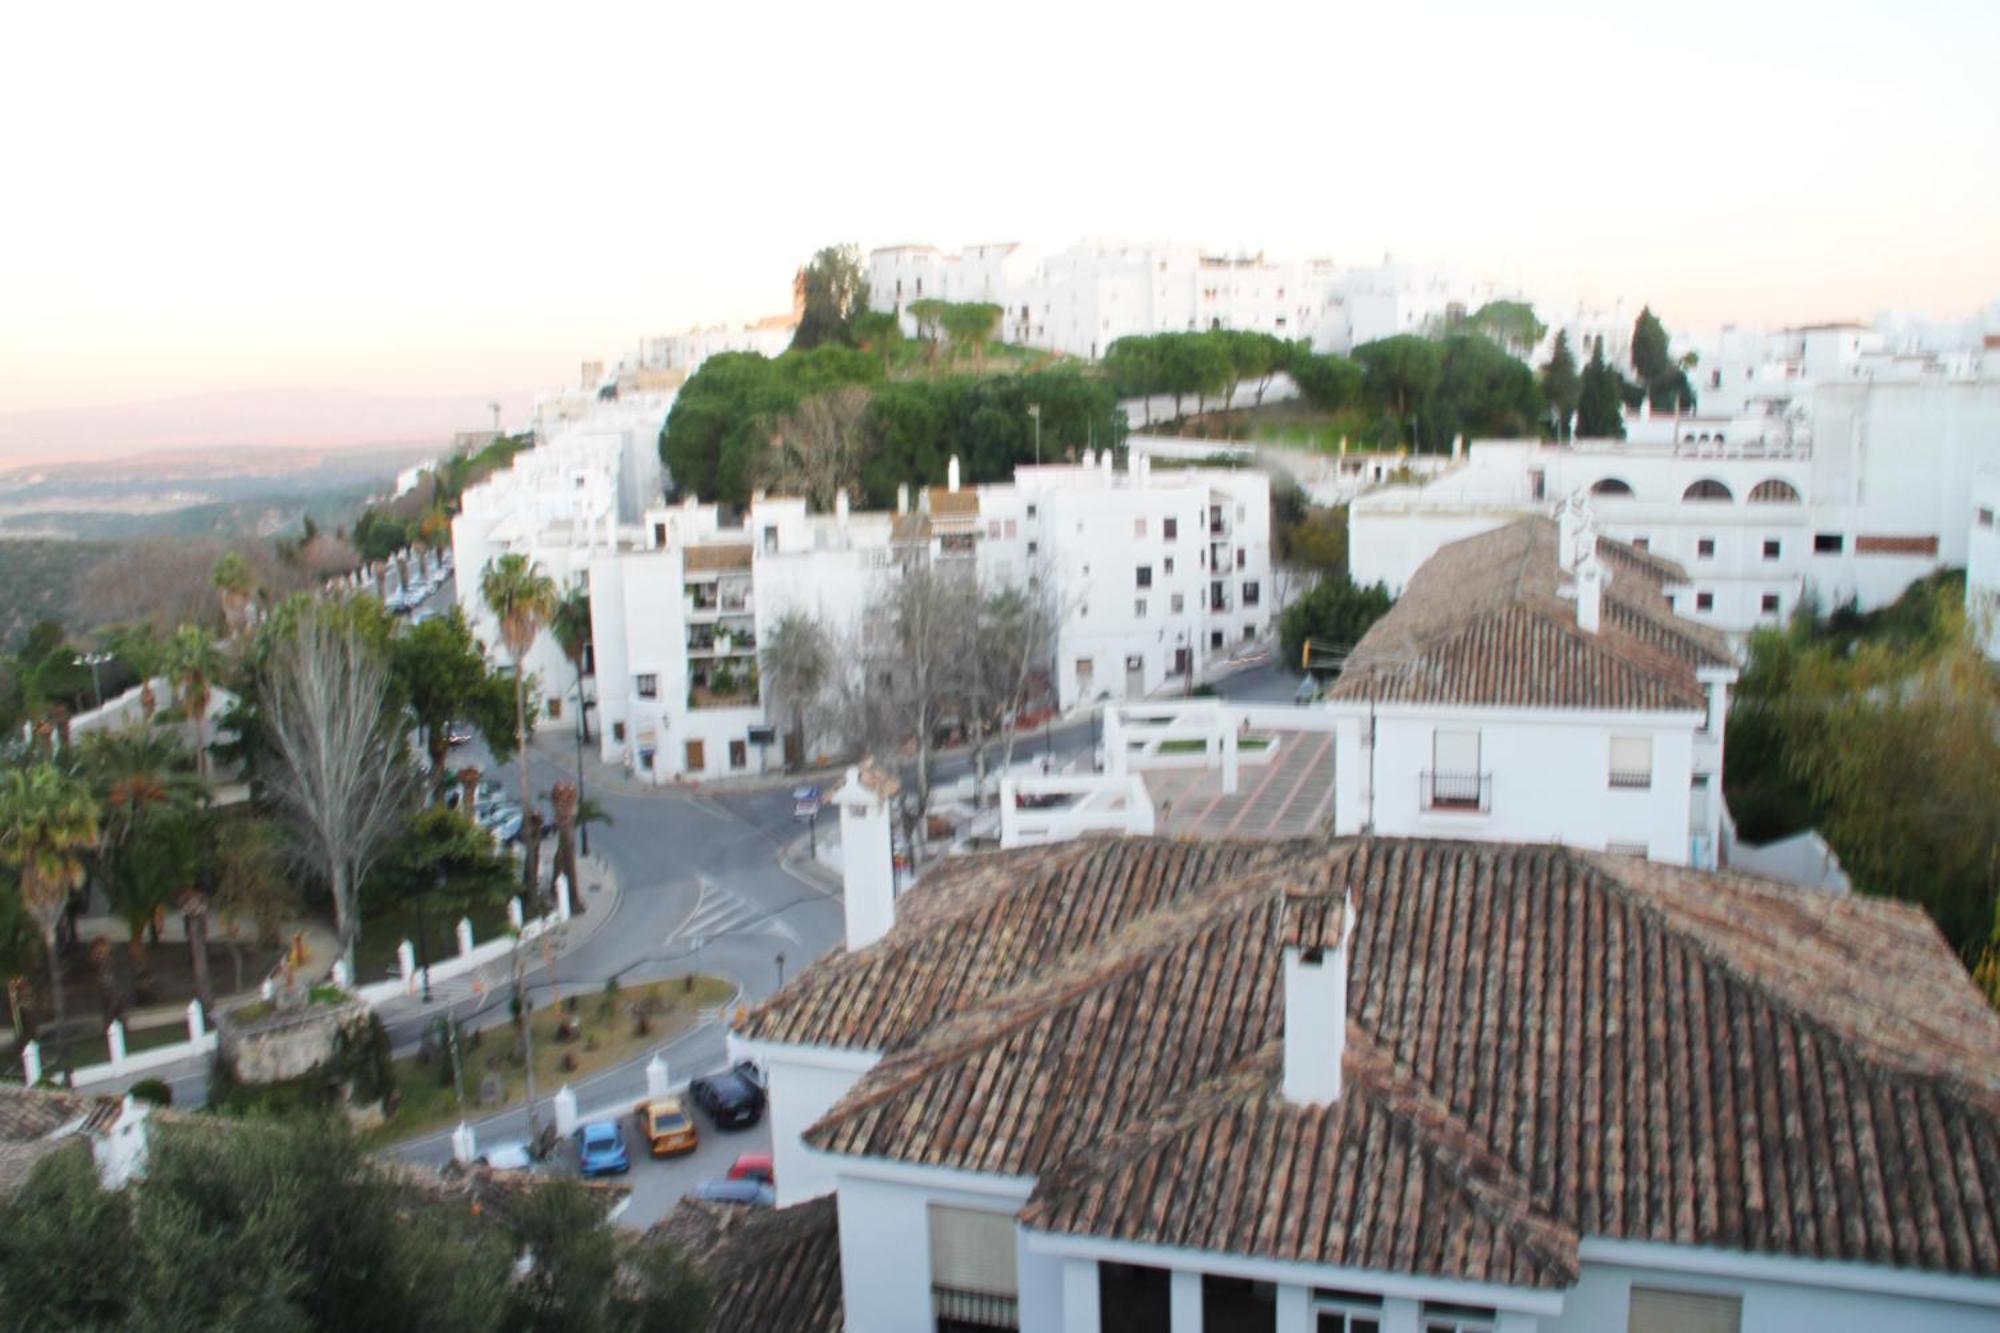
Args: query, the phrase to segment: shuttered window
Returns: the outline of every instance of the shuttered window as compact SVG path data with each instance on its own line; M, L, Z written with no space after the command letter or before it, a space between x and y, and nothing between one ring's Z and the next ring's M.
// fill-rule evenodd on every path
M1648 737L1614 737L1610 739L1609 784L1614 787L1629 788L1647 788L1651 786L1652 764L1652 739Z
M1476 774L1480 766L1480 734L1476 731L1453 731L1439 730L1435 733L1434 748L1434 768L1439 773L1462 774Z
M1013 1295L1017 1292L1017 1254L1013 1219L1010 1214L948 1207L934 1204L929 1206L929 1228L932 1286L957 1290Z
M1741 1297L1701 1293L1680 1292L1634 1286L1631 1291L1628 1324L1629 1333L1741 1333Z

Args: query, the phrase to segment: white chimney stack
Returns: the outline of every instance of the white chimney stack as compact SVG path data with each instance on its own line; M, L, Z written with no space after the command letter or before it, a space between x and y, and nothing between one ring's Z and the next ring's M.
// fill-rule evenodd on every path
M949 458L947 477L947 488L950 493L957 493L960 489L960 459L954 454Z
M835 500L835 514L838 524L843 527L847 525L850 514L850 499L844 487L836 491Z
M896 495L896 515L901 516L907 515L909 503L909 489L907 483L899 483Z
M1284 952L1284 1011L1282 1092L1287 1101L1308 1105L1327 1105L1339 1101L1342 1089L1342 1067L1347 1030L1346 1002L1348 987L1349 946L1355 917L1350 897L1336 909L1329 906L1318 909L1338 919L1324 922L1317 934L1337 936L1338 943L1329 947L1310 938L1287 943ZM1288 903L1288 918L1295 909Z
M1587 552L1579 561L1575 571L1578 627L1586 633L1597 634L1601 625L1603 589L1608 574L1595 552Z
M866 947L885 935L894 923L894 877L890 807L900 787L895 778L878 770L871 760L848 769L844 783L832 796L838 808L842 851L846 945L850 953Z
M1094 449L1087 447L1082 456L1082 463L1085 468L1094 468L1096 464L1096 457Z

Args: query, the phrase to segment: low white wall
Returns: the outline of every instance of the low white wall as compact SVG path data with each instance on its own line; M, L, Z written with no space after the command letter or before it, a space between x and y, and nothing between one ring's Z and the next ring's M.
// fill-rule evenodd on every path
M1135 774L1108 774L1101 775L1006 779L1000 785L1001 847L1008 848L1069 840L1095 831L1146 837L1155 831L1155 813L1142 779ZM1069 805L1044 809L1024 808L1017 803L1019 797L1066 796L1075 798Z

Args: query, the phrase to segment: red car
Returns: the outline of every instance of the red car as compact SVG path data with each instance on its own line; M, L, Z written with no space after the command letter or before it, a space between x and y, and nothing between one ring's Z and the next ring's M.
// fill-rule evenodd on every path
M728 1171L727 1178L733 1180L751 1180L767 1185L774 1185L774 1173L771 1153L741 1153Z

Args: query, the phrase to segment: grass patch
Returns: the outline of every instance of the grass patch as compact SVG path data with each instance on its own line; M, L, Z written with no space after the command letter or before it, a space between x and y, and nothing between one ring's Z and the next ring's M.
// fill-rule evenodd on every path
M398 902L388 909L366 917L356 951L355 978L359 985L400 976L396 949L406 938L414 944L418 961L427 956L419 943L417 911L408 902ZM434 965L457 957L456 927L460 914L428 909L424 915L430 962ZM472 923L475 945L507 935L509 928L504 902L466 912Z
M189 1035L183 1021L127 1030L126 1049L128 1056L186 1041ZM106 1063L110 1058L108 1038L100 1027L92 1035L75 1037L69 1043L69 1064L74 1067ZM41 1056L45 1070L54 1070L59 1056L60 1041L46 1036L41 1043ZM18 1074L21 1069L19 1047L10 1047L3 1061L8 1072Z
M1162 741L1156 752L1163 755L1203 754L1207 743L1201 738L1176 738ZM1237 744L1238 751L1260 751L1268 748L1272 742L1269 736L1251 734L1239 737Z
M728 1000L734 989L730 982L698 975L691 980L676 978L624 988L611 995L593 995L536 1008L531 1017L537 1091L541 1099L550 1097L561 1087L655 1049L694 1025L701 1009ZM458 1102L449 1055L441 1047L434 1057L412 1056L392 1063L398 1096L396 1112L384 1126L363 1136L370 1146L385 1145L517 1104L525 1097L526 1067L517 1050L513 1025L504 1024L460 1040L466 1103ZM498 1103L481 1106L478 1091L489 1073L499 1078L504 1093Z

